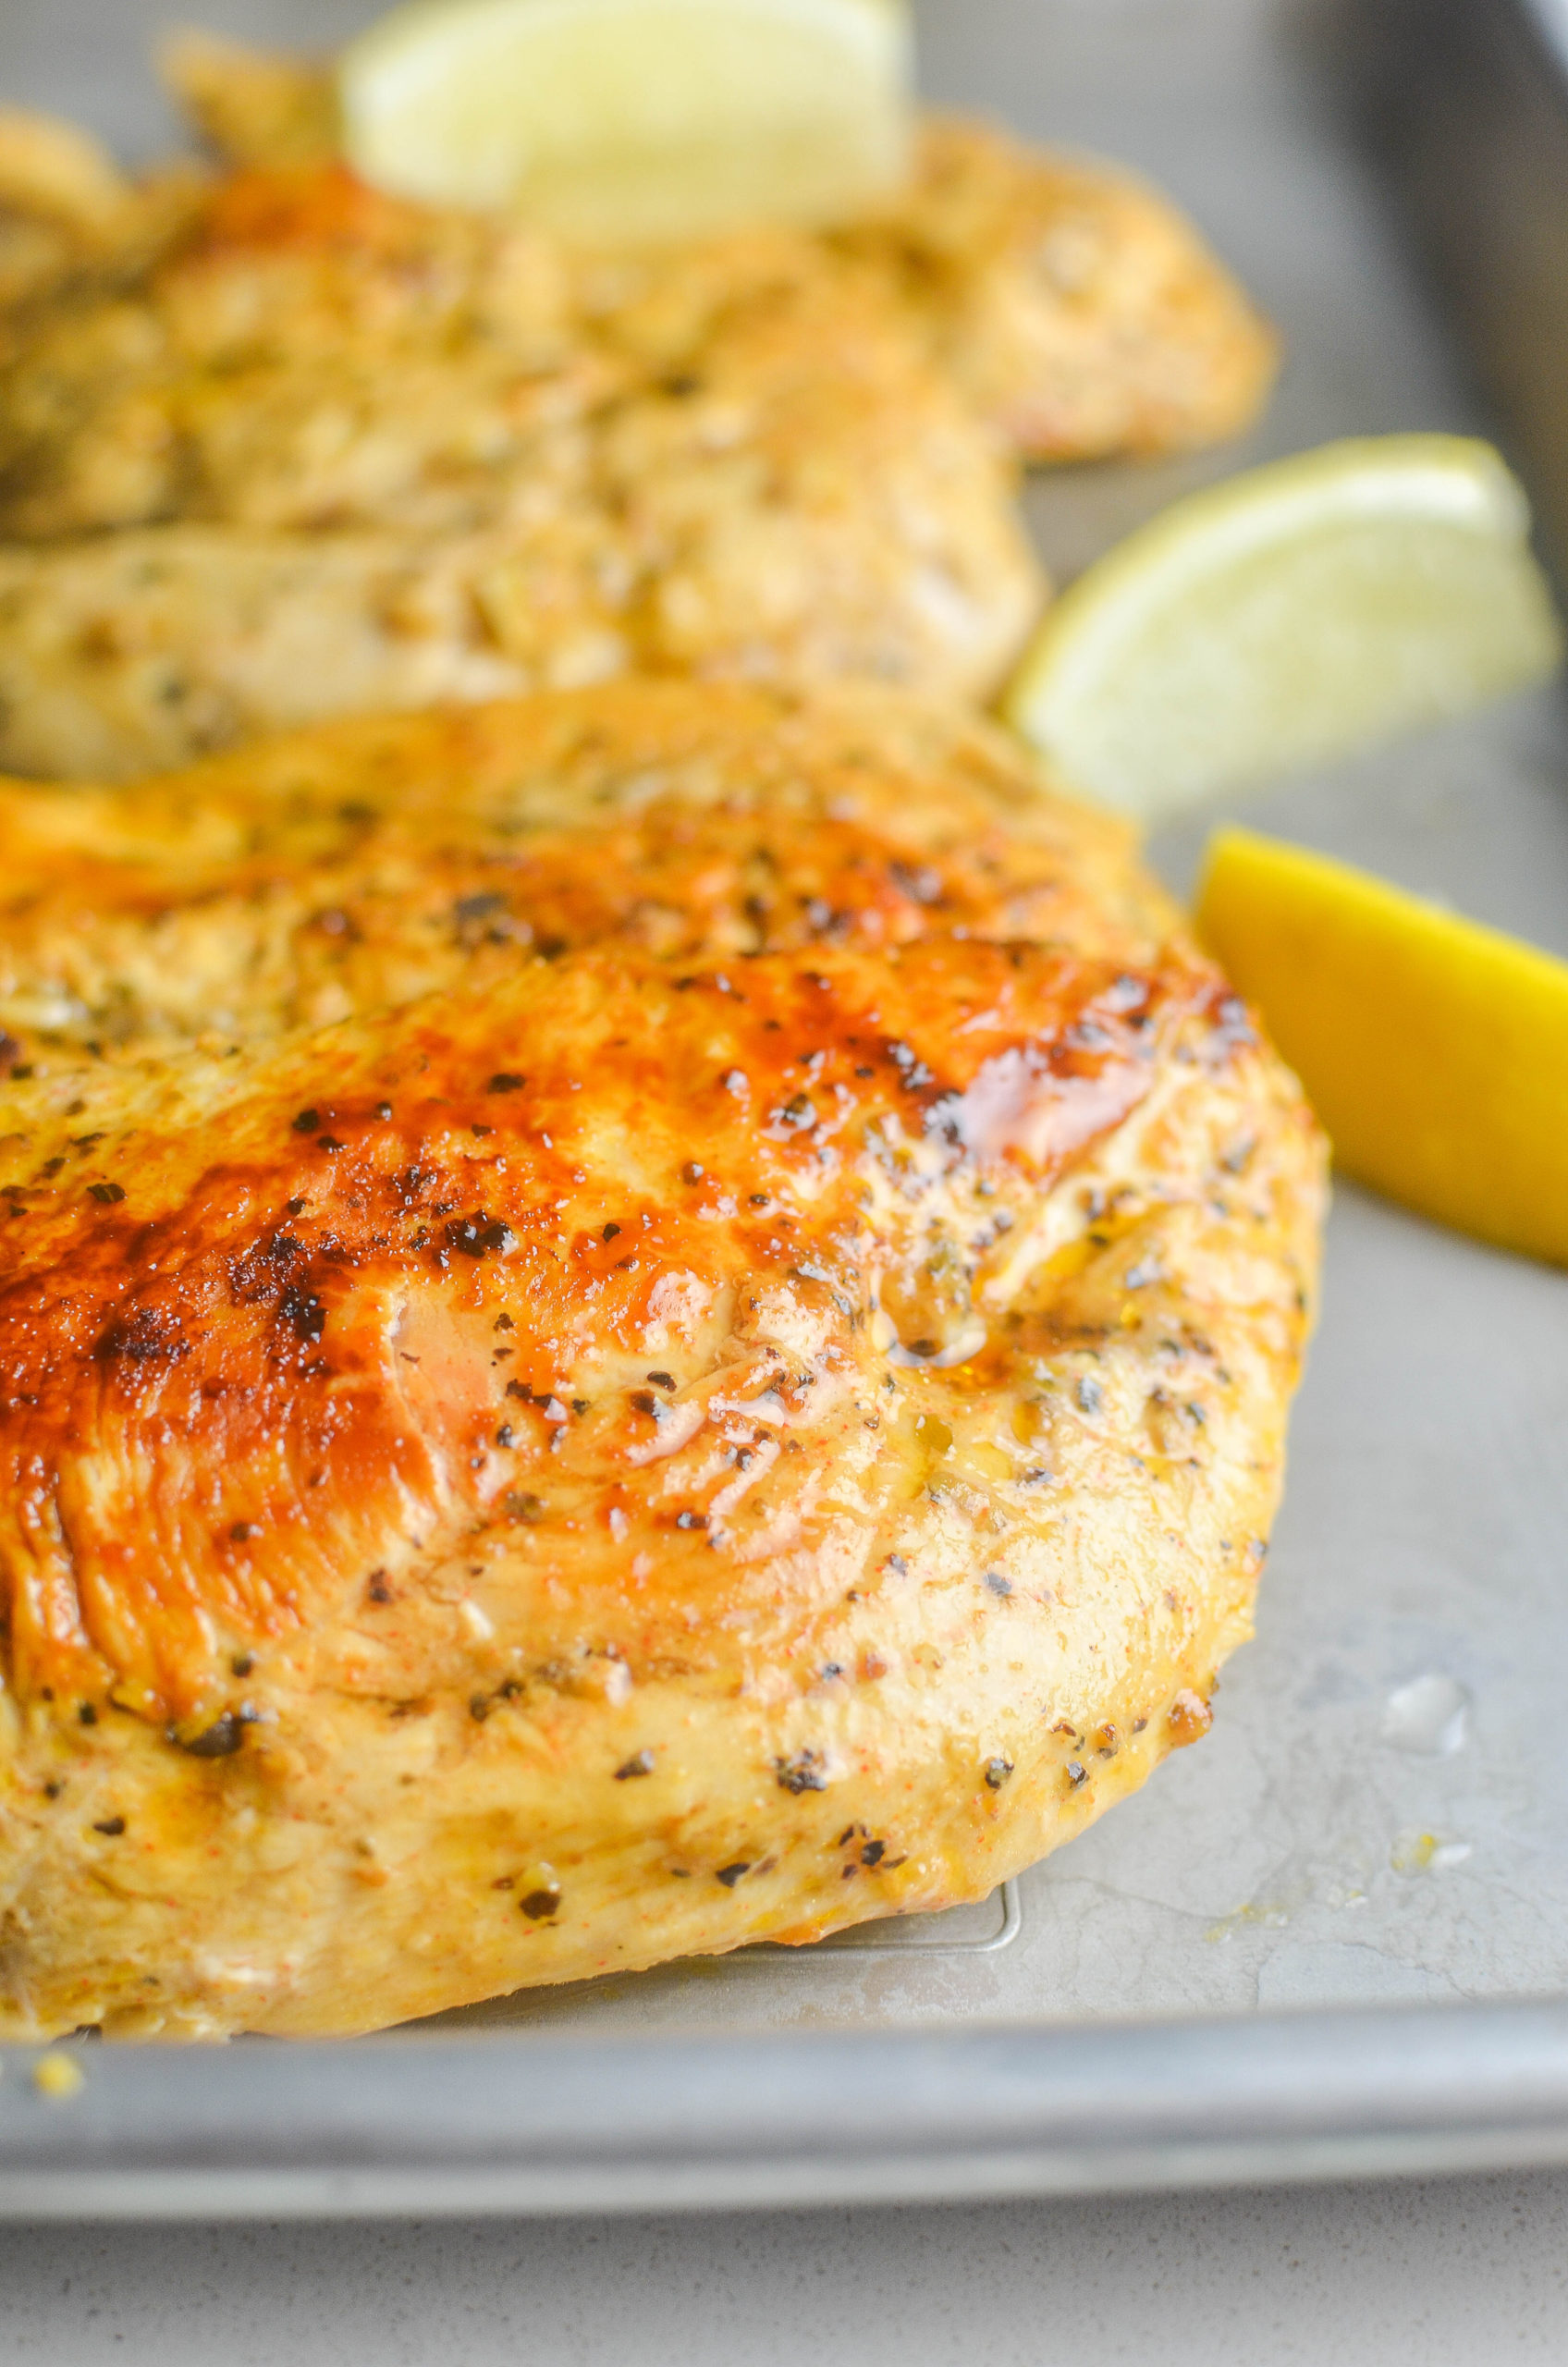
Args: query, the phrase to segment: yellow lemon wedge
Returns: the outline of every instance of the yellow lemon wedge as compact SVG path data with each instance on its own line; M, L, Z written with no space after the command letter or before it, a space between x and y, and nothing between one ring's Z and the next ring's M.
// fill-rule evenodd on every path
M902 0L410 0L349 43L338 65L346 153L361 177L391 192L431 202L522 209L570 238L614 243L692 237L753 219L822 224L851 215L898 182L907 167L912 118L912 38Z
M1345 1172L1426 1215L1507 1248L1568 1266L1568 964L1506 935L1453 914L1337 861L1235 828L1213 835L1195 911L1199 934L1243 993L1255 1003L1283 1056L1297 1071Z
M1337 756L1550 675L1561 659L1563 638L1545 581L1529 550L1525 496L1493 448L1483 442L1435 434L1341 441L1243 474L1178 502L1089 568L1049 611L1004 701L1007 717L1083 795L1152 822L1213 794Z

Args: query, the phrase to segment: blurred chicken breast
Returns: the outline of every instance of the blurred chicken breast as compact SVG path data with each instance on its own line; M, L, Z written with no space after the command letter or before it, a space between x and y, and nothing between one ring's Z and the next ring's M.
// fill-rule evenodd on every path
M1134 176L1103 162L1033 147L986 123L934 113L925 118L911 185L875 220L838 233L830 242L869 263L910 310L944 371L1024 456L1044 461L1158 452L1220 440L1245 428L1263 403L1277 361L1274 337L1179 209ZM325 161L337 153L336 102L330 69L316 61L255 52L218 37L188 31L165 44L164 71L191 121L219 155L234 166Z
M609 258L571 274L553 242L515 223L414 208L378 196L333 166L240 176L219 186L133 288L94 288L45 309L0 386L0 521L15 539L0 552L0 761L18 771L124 777L263 730L337 713L596 680L633 668L783 678L856 673L977 696L998 681L1039 604L1041 579L1010 504L1011 469L997 442L925 359L895 304L852 262L827 263L810 239L759 232L669 259Z
M980 725L866 690L815 696L668 682L327 729L124 791L6 790L0 1302L0 2028L179 2035L361 2030L509 1990L971 1899L1073 1834L1207 1725L1215 1667L1247 1630L1314 1283L1323 1155L1296 1088L1106 819L1054 799L1013 747Z
M1234 431L1263 397L1272 344L1233 285L1164 201L1103 168L1054 163L978 127L935 121L910 192L887 216L830 238L760 229L676 250L573 253L525 222L406 205L361 187L336 160L328 78L191 36L173 52L175 80L235 170L204 192L178 177L108 203L114 168L101 159L96 239L57 253L5 317L0 388L0 763L17 772L121 778L330 714L599 681L633 669L796 681L852 674L978 699L999 685L1046 594L1011 502L1017 458L1158 449ZM6 180L0 136L0 203L56 205L68 127L46 128Z
M1053 462L1166 453L1224 440L1246 429L1262 407L1277 368L1277 341L1240 288L1174 205L1134 175L1099 161L1032 147L983 122L939 115L928 117L910 192L882 218L839 234L839 247L877 269L911 311L943 374L1025 459Z

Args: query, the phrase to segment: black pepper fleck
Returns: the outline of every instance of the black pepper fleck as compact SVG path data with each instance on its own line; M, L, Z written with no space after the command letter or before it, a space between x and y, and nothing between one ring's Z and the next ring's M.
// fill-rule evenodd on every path
M823 1755L812 1748L803 1748L789 1756L775 1758L774 1764L777 1782L779 1787L795 1796L809 1792L825 1792L827 1783L827 1766Z
M189 1741L182 1743L178 1735L170 1735L190 1756L214 1759L230 1756L238 1752L242 1746L245 1719L232 1711L226 1711L204 1731Z

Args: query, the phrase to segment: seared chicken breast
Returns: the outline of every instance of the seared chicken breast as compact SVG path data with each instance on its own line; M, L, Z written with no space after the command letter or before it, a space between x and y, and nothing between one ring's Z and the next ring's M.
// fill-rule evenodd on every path
M514 1989L972 1899L1072 1834L1207 1724L1215 1668L1248 1628L1315 1282L1323 1147L1294 1084L1108 820L1055 797L1011 744L981 725L895 695L663 682L334 727L122 790L6 789L1 1310L0 2026L9 2034L359 2030Z
M306 69L190 42L176 51L177 78L235 167L206 190L178 175L132 191L103 159L93 238L50 246L0 325L0 766L35 775L128 779L239 740L337 714L586 683L636 669L780 681L857 675L974 699L999 686L1047 593L1011 504L1018 459L1155 449L1233 432L1259 403L1273 346L1235 287L1164 202L1104 168L1047 161L976 126L934 122L908 195L886 215L835 236L758 229L685 247L611 254L571 251L526 221L404 204L361 186L334 156L329 84ZM32 215L25 141L7 177L1 123L0 226L42 221L63 174L35 163Z

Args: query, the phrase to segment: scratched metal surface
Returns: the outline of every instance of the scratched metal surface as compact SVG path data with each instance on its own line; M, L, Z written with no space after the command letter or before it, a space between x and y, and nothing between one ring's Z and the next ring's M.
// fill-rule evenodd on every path
M447 2021L599 2035L856 2024L891 2028L1509 1997L1568 1988L1568 1761L1554 1744L1568 1636L1568 1278L1485 1251L1342 1187L1330 1225L1324 1319L1294 1423L1291 1486L1261 1599L1257 1638L1227 1669L1214 1735L1002 1900L808 1952L770 1951L508 2001ZM1272 0L929 0L920 10L925 89L937 99L994 109L1028 133L1102 149L1141 166L1190 205L1282 327L1290 359L1268 420L1244 446L1182 464L1062 473L1033 484L1029 510L1047 558L1065 576L1175 493L1208 476L1340 434L1488 424L1378 184L1343 126L1321 12ZM1355 860L1568 954L1568 734L1556 692L1249 801L1250 819ZM133 153L169 136L144 60L158 0L8 0L0 17L0 95L80 112ZM370 12L329 0L211 0L199 13L237 31L320 44ZM1203 827L1162 839L1155 857L1176 885L1190 877Z

